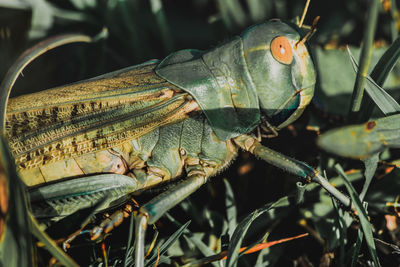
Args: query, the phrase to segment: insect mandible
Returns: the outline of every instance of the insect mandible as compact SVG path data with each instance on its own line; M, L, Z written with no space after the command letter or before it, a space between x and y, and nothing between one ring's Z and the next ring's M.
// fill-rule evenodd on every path
M316 79L314 67L305 43L306 37L302 38L295 26L275 19L249 28L239 36L208 51L184 50L173 53L160 62L155 60L81 82L10 99L8 103L5 132L20 175L25 183L30 187L30 198L34 214L38 218L60 218L105 199L99 211L125 201L128 196L181 177L181 181L168 190L141 206L136 221L136 245L135 260L136 266L143 266L144 256L144 238L147 225L156 222L163 214L202 186L211 177L226 167L235 157L239 148L246 150L272 164L311 181L318 182L346 207L351 207L350 200L326 181L318 172L304 163L288 157L261 145L252 132L259 126L268 134L274 134L297 119L312 99Z

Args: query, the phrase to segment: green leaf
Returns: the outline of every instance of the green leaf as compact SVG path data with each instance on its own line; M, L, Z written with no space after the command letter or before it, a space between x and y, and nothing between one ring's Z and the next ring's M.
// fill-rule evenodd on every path
M393 208L393 205L399 201L395 199L398 197L400 190L400 168L394 168L391 172L382 179L379 179L372 184L367 195L366 194L365 200L369 203L369 207L371 211L377 212L380 214L387 213L389 209Z
M367 92L372 99L385 115L388 115L400 112L400 105L382 88L368 75L367 74L367 79L366 88ZM352 64L354 71L358 72L358 64L356 60L352 54L349 48L347 50L349 54Z
M25 186L18 176L15 169L14 160L5 141L0 134L0 223L0 266L8 266L12 267L27 266L33 266L33 254L32 247L33 245L30 230L30 225L28 215L26 190Z
M346 126L331 130L319 136L317 142L318 146L329 152L340 156L361 159L369 157L376 153L381 152L388 147L391 148L396 148L400 147L400 114L398 114L371 121L364 124Z
M319 101L324 111L335 114L346 115L349 108L350 103L349 99L351 95L356 75L354 71L347 52L345 50L335 49L325 49L318 47L313 49L315 57L315 61L318 72L319 82L319 90L316 91L316 96L317 98L312 101ZM400 64L398 61L392 72L389 73L383 84L380 84L376 79L375 81L392 95L399 96L400 77L399 72ZM371 66L370 71L372 71L372 67L378 63L389 47L387 45L382 47L376 48L372 51ZM360 48L352 46L350 48L353 55L357 58L360 54ZM332 75L332 73L340 73L340 75ZM372 72L370 73L371 77L375 79ZM364 103L360 108L364 109ZM375 106L374 102L370 102Z
M372 71L370 76L379 86L383 86L384 83L392 70L398 61L400 54L400 38L397 38L389 48L385 52L379 60ZM360 117L360 121L364 121L368 120L371 116L374 107L373 103L370 98L364 96L361 108ZM397 30L396 33L397 36Z
M397 63L400 56L400 38L397 38L393 43L386 51L382 56L372 71L370 76L375 80L377 84L382 86L384 83L389 74Z

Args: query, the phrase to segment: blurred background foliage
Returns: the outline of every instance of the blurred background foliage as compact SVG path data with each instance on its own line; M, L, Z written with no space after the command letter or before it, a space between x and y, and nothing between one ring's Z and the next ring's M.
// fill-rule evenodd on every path
M90 44L72 44L52 50L30 64L16 83L13 95L28 93L88 78L155 58L162 59L173 51L186 48L209 49L227 40L250 25L274 18L294 21L301 16L306 0L97 0L0 0L0 79L23 51L42 40L54 35L68 33L83 33L94 36L102 32L106 37ZM321 16L316 32L310 42L318 73L318 82L314 102L300 120L281 132L278 138L265 140L263 144L327 172L327 176L339 187L344 184L332 168L338 161L348 173L348 177L358 190L363 186L363 165L360 161L341 158L324 153L315 144L318 133L344 123L348 109L356 75L344 47L349 44L357 59L366 21L367 12L371 0L314 1L310 5L304 24L310 25L316 16ZM169 248L163 259L169 264L186 262L192 258L198 258L218 252L226 246L237 224L250 213L268 203L302 190L296 178L268 165L246 153L241 153L236 161L225 171L157 223L160 243L169 238L183 223L192 220L182 237ZM335 206L327 194L314 185L307 185L303 203L269 210L254 221L242 243L248 245L266 236L268 241L308 232L311 236L264 250L258 254L244 256L239 259L239 266L309 266L348 265L354 257L357 265L370 266L371 261L364 241L360 254L353 252L359 225ZM399 217L400 169L387 163L399 158L399 152L393 149L382 152L381 160L366 198L368 202L374 236L380 240L375 243L382 266L400 265L399 251L400 239ZM372 68L387 48L398 36L400 24L398 7L400 1L382 0L380 7L371 66ZM129 222L126 222L105 239L109 264L120 264L125 254ZM98 244L78 239L69 251L81 265L99 265L103 258ZM396 66L391 73L384 87L395 99L399 100L400 69ZM151 192L137 199L142 204L155 193ZM375 117L383 116L378 112L374 112Z

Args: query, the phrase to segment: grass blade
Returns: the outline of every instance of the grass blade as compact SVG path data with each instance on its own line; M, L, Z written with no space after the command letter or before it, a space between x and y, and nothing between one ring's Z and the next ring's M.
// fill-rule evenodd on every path
M18 176L15 169L14 160L10 153L7 145L2 136L0 134L0 266L4 266L17 267L21 266L26 267L33 266L33 260L32 241L31 234L29 230L30 227L27 208L27 199L24 185Z
M249 11L249 15L251 19L252 22L260 22L264 19L269 17L270 15L271 10L273 10L273 5L272 1L256 0L248 0L247 3Z
M371 98L386 116L391 114L400 112L400 105L382 88L368 75L366 75L367 79L366 87L367 91L367 92ZM358 67L357 61L356 60L352 54L349 49L347 49L350 56L350 57L353 67L354 70L357 71ZM386 75L385 79L388 76Z
M166 52L170 52L172 51L174 46L173 41L173 37L172 39L171 33L163 8L162 1L160 0L152 0L150 1L152 13L154 14L157 23L161 33L161 36Z
M332 200L332 204L336 213L335 219L335 223L340 235L339 237L340 251L339 258L340 266L344 266L345 244L345 240L347 236L347 230L348 226L345 221L341 212L337 203L333 198Z
M243 220L239 223L234 232L232 236L231 241L229 245L227 258L226 263L226 267L236 266L238 260L239 254L239 250L241 246L244 236L246 235L247 231L254 220L256 219L261 215L270 210L280 207L286 207L290 205L289 197L286 196L273 203L268 203L263 207L251 213Z
M162 256L168 249L184 232L189 225L191 221L188 221L182 226L165 241L160 247L158 253L154 253L153 255L146 264L146 266L152 266L156 261L158 257L158 256Z
M285 238L280 239L278 240L266 242L257 242L247 247L243 247L239 249L240 256L245 254L249 254L257 252L273 246L291 241L297 239L305 237L309 235L308 233L304 233L296 236ZM227 259L227 251L223 251L219 253L202 259L191 262L184 266L194 266L208 263L212 261L220 260L224 260Z
M228 29L232 30L239 26L239 27L243 27L246 23L247 21L246 16L242 7L239 1L237 0L217 0L218 4L221 15L223 22Z
M226 263L226 267L236 266L239 255L239 250L241 246L242 241L247 231L251 224L255 219L261 215L261 211L257 210L253 212L242 221L237 227L232 237L232 238L231 242L229 246L227 259Z
M133 241L132 243L134 230L134 225L135 219L134 221L135 216L131 215L130 220L129 230L127 244L126 249L123 266L125 267L129 266L128 263L128 259L131 254L130 252L133 247Z
M383 86L384 83L389 74L396 64L400 56L400 38L397 38L389 48L385 52L378 62L375 66L370 75L373 80L380 86ZM364 97L361 107L360 117L360 121L367 121L371 116L374 106L373 102L370 97Z
M357 73L356 81L354 87L349 114L350 119L354 121L354 119L358 113L360 109L366 81L366 77L367 73L370 63L372 52L372 48L376 27L379 8L380 2L379 0L372 0L368 12L367 20L364 34L363 45L360 57L360 67Z
M58 259L63 266L74 267L79 266L78 264L60 249L57 245L54 240L53 240L44 232L40 229L40 227L33 216L30 214L29 219L30 217L30 221L32 228L32 233L40 242L44 244L47 250L56 258Z
M335 164L335 169L339 175L343 178L343 180L352 200L355 207L357 211L363 233L364 233L365 238L370 255L376 267L381 266L378 259L377 255L373 236L372 231L372 227L370 223L366 212L357 193L352 185L349 181L341 166L339 164Z
M189 229L185 229L184 236L185 239L189 242L190 242L206 257L210 256L214 254L214 251L209 248L200 238L192 233ZM166 213L166 217L172 222L179 227L181 227L181 224L176 220L168 213ZM212 265L216 267L218 267L217 263L213 262L212 261Z
M364 160L365 170L364 174L365 178L365 181L362 190L360 194L360 199L361 201L365 199L364 198L366 194L370 184L372 180L378 165L379 158L379 154L381 153L376 153L369 157Z
M236 204L232 189L229 183L225 178L224 181L223 179L225 186L226 190L225 199L226 210L228 225L228 230L229 236L233 236L232 235L237 225L237 213Z
M378 85L382 86L388 75L393 68L396 64L397 63L400 56L400 38L397 38L393 43L387 50L383 55L375 66L370 75L376 82Z
M357 240L353 248L353 251L351 257L351 265L349 266L353 267L357 266L357 260L360 250L364 234L363 233L362 228L359 228L358 231Z

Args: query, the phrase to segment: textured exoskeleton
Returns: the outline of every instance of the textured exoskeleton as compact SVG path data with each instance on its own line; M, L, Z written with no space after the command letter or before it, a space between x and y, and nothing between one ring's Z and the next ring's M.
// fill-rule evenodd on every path
M114 204L127 196L179 177L185 177L181 182L143 206L137 219L137 235L136 264L140 266L143 262L143 242L145 225L153 223L165 212L201 186L208 178L224 168L236 155L239 147L259 156L272 164L308 179L312 179L331 189L331 193L347 203L347 199L320 177L307 165L261 146L251 133L259 124L266 130L274 132L296 120L312 98L315 82L315 73L313 64L306 47L295 27L276 20L250 27L241 35L209 51L187 50L175 52L162 61L150 61L143 64L81 82L11 99L8 106L6 133L19 172L26 184L31 187L31 200L34 213L37 217L58 218L90 205L107 196L104 208Z

